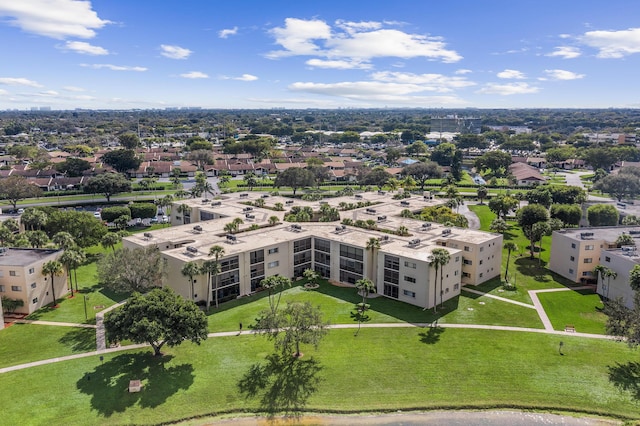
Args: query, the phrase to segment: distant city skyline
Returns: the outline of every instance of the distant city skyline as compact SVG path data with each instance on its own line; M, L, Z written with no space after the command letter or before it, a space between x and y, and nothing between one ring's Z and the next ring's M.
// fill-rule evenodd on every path
M247 108L253 109L292 108L640 108L637 72L640 67L640 2L635 0L585 1L517 0L454 0L447 2L399 0L393 2L369 1L207 1L93 0L0 0L0 30L2 61L0 68L0 110L58 109Z

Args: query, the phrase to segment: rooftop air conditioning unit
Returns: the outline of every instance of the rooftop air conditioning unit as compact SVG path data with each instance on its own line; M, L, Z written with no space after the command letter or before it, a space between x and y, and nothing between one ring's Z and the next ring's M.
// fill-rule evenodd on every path
M147 232L146 231L143 235L144 237L149 239L154 237L153 236L151 233Z
M203 228L199 225L197 225L193 227L193 230L197 232L202 232L203 230Z
M227 234L226 237L227 241L231 241L234 242L238 239L237 238L236 236L231 234Z
M195 247L191 246L187 246L186 249L189 253L193 253L194 254L198 253L198 249Z
M222 205L222 202L220 201L215 201L211 203L212 208L213 207L220 206Z
M420 244L421 242L421 240L419 239L413 239L409 241L409 246L414 247Z
M421 227L423 228L421 229L430 229L432 225L431 223L423 223Z

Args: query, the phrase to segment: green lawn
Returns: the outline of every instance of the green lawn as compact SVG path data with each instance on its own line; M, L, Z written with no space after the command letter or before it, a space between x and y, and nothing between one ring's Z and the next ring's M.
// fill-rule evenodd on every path
M51 358L96 350L96 329L47 326L26 324L14 324L0 332L0 367L4 367Z
M563 356L559 352L560 337L541 334L479 330L410 328L404 329L365 329L355 338L353 330L331 330L317 351L303 346L304 356L293 369L276 370L275 375L282 388L273 388L269 404L277 406L288 398L300 401L308 383L318 378L317 389L310 391L306 409L323 412L356 412L448 408L515 408L581 412L639 419L638 402L630 393L618 391L609 374L624 381L624 371L634 365L638 355L622 343L563 336ZM88 424L154 424L219 413L257 411L261 409L260 398L247 398L239 392L238 382L243 378L255 383L255 376L249 373L251 366L262 362L271 349L270 344L261 336L234 336L209 339L199 346L187 343L177 348L167 348L163 359L153 358L150 350L106 354L103 364L94 356L4 374L0 383L0 392L9 396L19 385L21 397L3 400L3 422L7 424L51 424L81 425ZM127 393L126 388L130 379L141 379L144 386L140 393Z
M545 293L538 293L538 296L555 330L564 330L566 325L573 325L577 332L601 334L605 334L606 315L601 312L603 304L599 296L591 291L587 290L578 292L572 291Z

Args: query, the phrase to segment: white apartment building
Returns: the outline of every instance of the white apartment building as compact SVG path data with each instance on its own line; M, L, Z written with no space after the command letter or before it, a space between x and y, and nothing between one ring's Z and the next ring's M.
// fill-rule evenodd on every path
M368 193L317 202L308 202L280 197L264 197L260 193L230 195L216 201L188 200L178 202L172 209L172 227L127 237L123 242L124 247L140 248L152 245L159 247L168 266L166 284L184 297L196 301L207 300L207 275L196 276L191 290L189 280L180 273L185 262L195 261L199 264L212 259L208 254L211 247L217 245L224 249L218 281L218 288L209 299L219 302L254 293L258 290L262 279L276 274L292 278L301 277L305 269L314 269L322 276L334 282L353 284L361 278L371 278L381 295L426 308L459 295L461 285L476 285L500 275L502 235L473 230L447 227L399 217L403 208L418 211L426 206L438 203L426 196L397 201L385 194ZM290 207L294 205L311 207L316 212L327 201L332 207L344 203L369 202L368 206L340 212L341 217L359 221L373 221L376 229L363 229L353 226L343 226L338 222L317 222L291 223L282 221L285 212L272 210L277 203ZM450 254L450 262L443 267L442 289L439 270L437 283L430 255L435 248L445 248ZM225 233L223 227L237 217L242 218L241 232L234 234ZM371 238L379 240L380 249L367 250L367 243ZM393 234L401 225L407 229L407 237ZM179 204L188 204L187 214L177 213ZM277 216L280 222L274 226L268 225L270 216ZM251 207L259 199L264 200L264 207ZM186 218L190 224L180 225Z
M53 302L53 294L51 290L50 276L42 274L42 268L45 263L52 260L57 260L63 252L61 250L45 249L11 248L0 248L0 297L5 296L12 299L21 299L25 304L16 310L16 313L29 314ZM68 293L67 282L67 275L63 271L63 275L54 277L56 299Z
M635 239L640 238L640 227L600 227L596 228L582 228L557 231L553 233L549 268L560 275L576 283L588 283L597 281L597 293L603 297L613 299L622 298L626 306L633 307L633 292L629 284L629 273L636 263L640 263L640 257L635 246L618 247L616 241L621 234L629 234ZM594 268L600 264L614 271L617 277L602 278L594 273Z

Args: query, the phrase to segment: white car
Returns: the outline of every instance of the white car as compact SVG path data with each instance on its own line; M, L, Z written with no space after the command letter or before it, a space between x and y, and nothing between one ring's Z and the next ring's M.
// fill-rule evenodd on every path
M101 220L101 213L96 211L96 212L93 213L94 217L100 220Z

